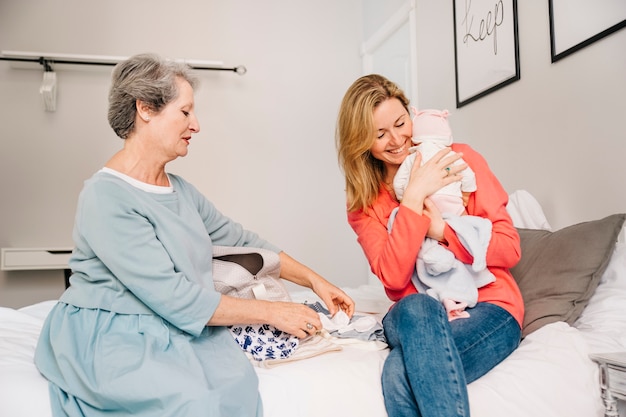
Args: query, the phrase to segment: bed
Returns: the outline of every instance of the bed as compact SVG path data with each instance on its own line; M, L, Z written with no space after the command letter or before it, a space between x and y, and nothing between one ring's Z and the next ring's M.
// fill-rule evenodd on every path
M519 190L511 195L509 210L522 238L523 259L513 271L525 297L527 316L524 325L524 338L519 348L502 363L468 387L472 415L476 417L562 417L600 417L604 415L597 367L589 358L590 353L626 351L626 248L623 225L625 216L620 214L575 225L552 232L540 206L530 194ZM380 374L388 350L378 343L349 343L345 341L336 349L305 359L291 361L273 366L256 366L266 417L317 417L330 415L386 417L381 391ZM0 416L23 417L50 417L47 383L33 364L34 349L44 318L56 301L50 300L18 309L0 308ZM361 287L344 289L355 299L359 313L380 319L390 305L380 285L372 283ZM306 291L293 291L292 296L295 301L316 301L315 295ZM624 416L625 405L620 403L620 415Z

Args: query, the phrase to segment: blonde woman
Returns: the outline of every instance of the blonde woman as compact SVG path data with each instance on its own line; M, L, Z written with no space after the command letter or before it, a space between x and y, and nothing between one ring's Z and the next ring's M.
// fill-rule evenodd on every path
M423 165L418 153L401 203L396 198L392 185L393 179L401 164L408 155L413 131L408 99L397 85L382 76L373 74L359 78L348 89L341 104L337 126L337 146L340 165L345 175L346 185L348 221L355 232L373 272L381 281L389 298L395 302L383 320L384 329L391 350L383 369L382 382L386 408L390 417L403 416L443 417L469 416L467 384L482 376L505 358L519 345L524 311L521 293L509 271L519 260L521 255L519 236L506 209L508 196L482 156L467 145L455 143L451 148L442 150ZM492 224L492 235L486 257L488 270L496 277L494 282L479 289L478 303L471 310L469 319L450 321L442 304L427 294L418 293L412 282L416 259L424 238L435 239L452 252L460 262L471 265L472 258L429 198L437 190L461 179L461 171L469 166L475 173L478 190L470 196L467 206L468 214L489 219ZM388 233L387 226L390 213L398 207L392 231ZM461 157L466 163L455 164Z

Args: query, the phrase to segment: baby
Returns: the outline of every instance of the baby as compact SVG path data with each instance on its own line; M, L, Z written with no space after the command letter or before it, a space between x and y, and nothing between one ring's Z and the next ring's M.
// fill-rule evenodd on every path
M494 281L494 277L486 267L486 253L491 235L491 221L475 216L468 216L465 208L471 193L477 190L474 172L468 167L460 172L463 180L448 184L429 197L437 207L448 224L455 232L464 246L474 257L473 265L466 265L457 260L453 253L433 239L426 238L421 247L416 264L416 272L412 280L418 291L427 293L442 302L450 320L470 316L465 309L476 304L478 296L477 289ZM401 165L394 179L393 184L397 199L401 201L418 150L422 156L422 165L442 149L451 146L453 138L447 118L450 113L446 110L428 110L418 111L412 108L414 114L413 125L412 152ZM391 232L395 211L390 218L388 227ZM453 164L464 164L461 158Z
M407 157L401 165L394 179L393 184L397 199L401 201L405 189L416 157L415 151L419 151L422 156L422 165L440 150L451 146L453 139L452 133L447 119L449 114L448 110L435 110L431 109L419 111L412 107L414 115L413 124L413 135L412 142L416 145L410 148L412 154ZM442 188L430 197L443 215L463 215L469 195L477 189L474 172L469 167L459 173L463 176L462 181L452 183ZM461 159L456 161L454 165L465 163Z

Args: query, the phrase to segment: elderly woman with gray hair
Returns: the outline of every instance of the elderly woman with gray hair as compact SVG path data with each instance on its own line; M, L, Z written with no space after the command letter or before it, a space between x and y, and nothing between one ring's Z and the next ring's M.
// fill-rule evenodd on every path
M154 416L262 416L262 403L258 391L258 380L250 362L225 326L240 323L268 323L283 331L302 338L322 328L318 314L303 304L232 298L214 291L212 273L212 245L260 247L278 252L281 262L281 277L312 289L333 313L341 309L352 316L355 304L344 292L264 239L224 215L189 183L182 178L166 171L166 163L187 154L191 138L200 129L194 106L195 79L186 65L144 54L132 57L114 67L109 97L109 123L116 134L124 140L123 148L86 182L79 198L73 235L75 246L70 262L72 273L69 286L46 320L37 347L35 361L39 370L49 381L53 416L108 416L115 415Z

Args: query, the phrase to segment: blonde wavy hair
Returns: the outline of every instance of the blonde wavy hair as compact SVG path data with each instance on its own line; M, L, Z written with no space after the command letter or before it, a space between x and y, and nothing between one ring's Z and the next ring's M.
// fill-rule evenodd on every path
M349 88L343 98L339 112L336 129L336 142L339 164L345 176L347 204L348 211L365 210L374 202L378 195L380 185L383 181L386 173L386 169L383 163L371 155L370 150L376 140L376 130L373 120L373 114L376 107L388 99L397 98L408 111L409 101L402 90L394 83L379 74L370 74L357 79Z

